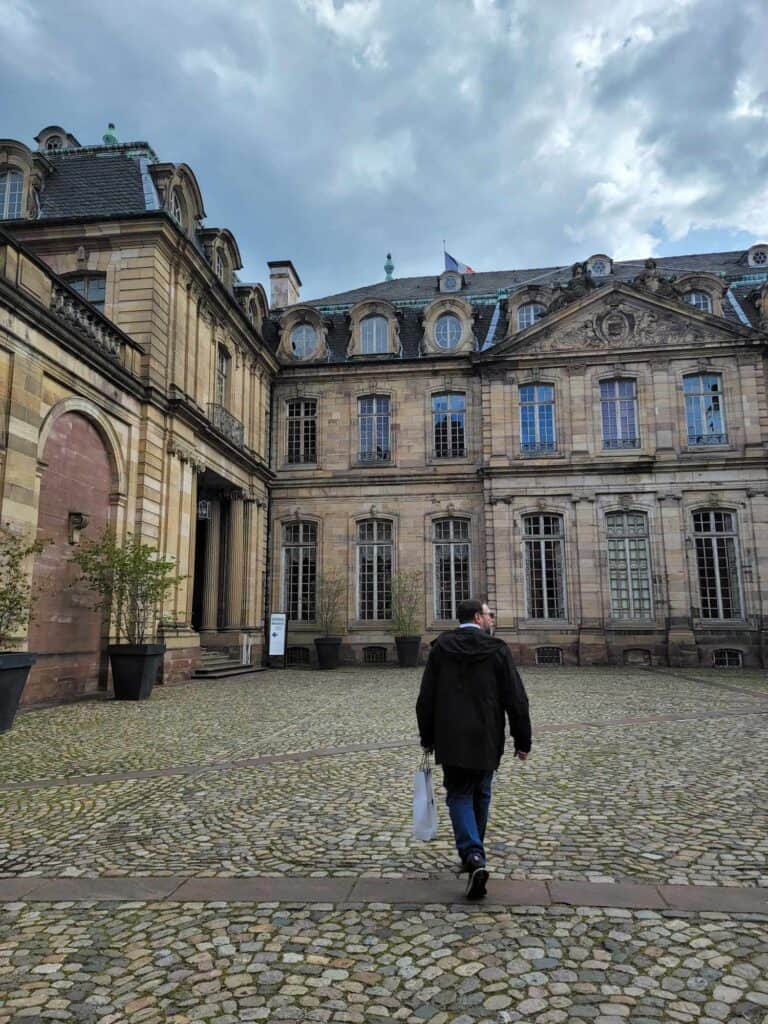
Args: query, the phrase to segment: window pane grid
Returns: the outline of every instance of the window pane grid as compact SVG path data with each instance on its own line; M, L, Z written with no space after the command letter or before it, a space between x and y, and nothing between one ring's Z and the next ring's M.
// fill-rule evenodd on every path
M293 464L312 463L316 462L316 400L290 400L287 406L287 462Z
M615 618L649 618L652 610L649 544L647 538L647 519L643 514L616 513L607 516L609 581L610 585L611 615Z
M434 526L435 552L435 612L437 618L446 620L456 618L457 603L470 598L470 562L469 523L465 520L449 519L436 521Z
M432 401L433 419L434 455L438 458L460 457L465 455L465 396L459 392L434 396Z
M637 426L635 381L631 380L602 381L600 385L603 435L603 446L607 449L620 449L635 448L639 446L639 440Z
M724 444L727 440L724 425L722 401L722 381L720 375L714 374L690 375L684 379L688 441L689 445Z
M546 313L546 309L543 305L536 303L527 303L519 308L517 315L518 330L522 330L530 326L539 320Z
M564 562L561 516L543 514L524 517L526 579L528 587L529 617L542 619L561 618L565 617Z
M728 512L710 510L694 513L693 517L698 575L701 606L700 611L702 618L715 619L728 619L741 618L742 612L734 515Z
M285 610L289 621L314 622L316 611L316 551L317 529L314 523L291 523L284 526L283 534L284 550Z
M367 520L358 524L358 583L359 619L364 620L385 620L391 618L392 537L392 524L387 520Z
M363 354L385 354L388 350L388 323L386 318L382 316L372 316L364 319L361 324L361 350Z
M527 385L520 388L520 412L521 452L528 454L555 451L554 392L554 387L550 385Z
M390 432L390 401L388 397L378 396L369 396L359 399L358 405L359 433L359 461L374 462L388 461L391 457Z
M23 182L23 175L17 171L5 171L0 174L0 215L4 219L20 218L22 214Z

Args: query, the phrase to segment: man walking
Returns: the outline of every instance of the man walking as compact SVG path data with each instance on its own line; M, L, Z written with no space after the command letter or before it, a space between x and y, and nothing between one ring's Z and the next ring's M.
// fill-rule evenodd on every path
M531 748L531 727L526 692L505 642L490 635L494 617L487 604L467 599L458 605L459 628L441 634L433 643L422 679L416 710L422 748L434 749L436 762L442 765L447 802L463 870L469 874L466 893L469 898L485 896L488 876L484 845L494 771L498 768L505 747L505 713L508 719L517 759L525 760Z

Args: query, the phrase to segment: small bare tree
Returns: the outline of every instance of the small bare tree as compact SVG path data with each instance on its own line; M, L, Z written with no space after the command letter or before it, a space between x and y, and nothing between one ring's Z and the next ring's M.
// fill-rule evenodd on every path
M391 591L392 599L392 614L390 630L396 636L414 636L420 633L418 618L418 612L422 602L424 593L422 572L418 570L403 570L393 574Z
M316 620L322 631L324 636L337 635L341 630L342 613L345 591L345 579L336 572L319 573L316 582Z

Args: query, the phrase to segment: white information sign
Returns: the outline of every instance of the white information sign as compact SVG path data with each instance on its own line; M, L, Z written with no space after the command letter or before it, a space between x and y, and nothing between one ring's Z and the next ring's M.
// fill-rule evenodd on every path
M275 613L270 616L269 645L269 656L284 656L285 650L286 626L286 615L282 613Z

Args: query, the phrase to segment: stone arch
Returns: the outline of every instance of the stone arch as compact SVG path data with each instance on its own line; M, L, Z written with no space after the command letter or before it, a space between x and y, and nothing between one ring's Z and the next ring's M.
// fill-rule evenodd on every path
M76 582L79 574L71 558L84 529L84 536L95 538L113 521L116 481L120 480L121 461L110 441L114 435L102 416L92 417L90 403L74 400L57 405L47 418L41 432L38 451L40 471L38 510L38 537L48 542L33 567L33 585L38 597L29 634L29 648L38 656L25 691L25 703L76 697L106 685L107 675L105 623L102 612L94 608L95 595Z
M58 419L70 413L77 413L91 422L100 435L105 446L110 463L112 475L112 494L126 495L127 489L127 478L125 460L121 452L120 441L110 420L98 406L86 399L74 396L58 403L50 409L43 422L39 434L37 456L39 466L45 464L44 453L45 447Z

